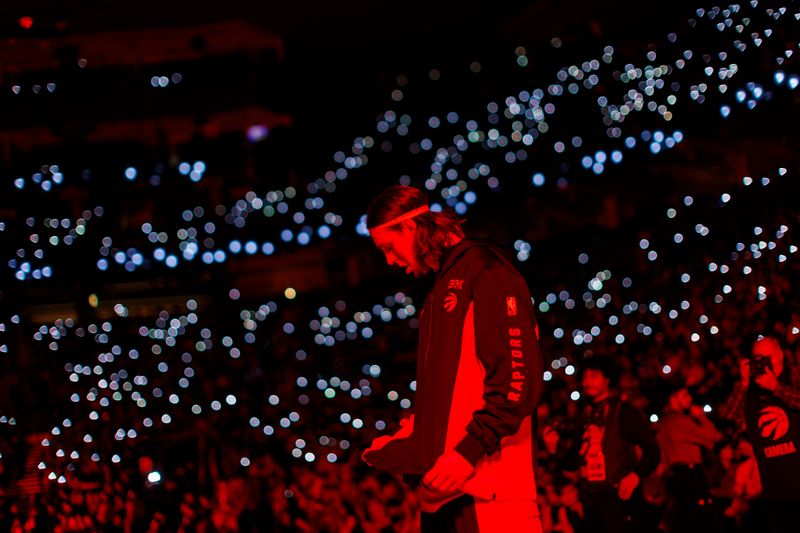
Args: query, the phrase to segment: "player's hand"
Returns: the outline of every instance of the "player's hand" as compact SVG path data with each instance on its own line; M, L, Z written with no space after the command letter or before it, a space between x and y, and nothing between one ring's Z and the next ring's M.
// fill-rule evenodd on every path
M435 490L443 492L451 492L461 488L466 481L470 478L475 469L463 456L454 450L446 450L437 460L434 466L427 472L422 481L426 485Z
M619 496L623 501L627 501L631 496L639 484L640 480L639 476L633 472L623 477L619 484L618 492Z
M773 391L777 388L778 382L776 377L769 366L765 366L765 372L755 378L755 382L761 387L769 391Z

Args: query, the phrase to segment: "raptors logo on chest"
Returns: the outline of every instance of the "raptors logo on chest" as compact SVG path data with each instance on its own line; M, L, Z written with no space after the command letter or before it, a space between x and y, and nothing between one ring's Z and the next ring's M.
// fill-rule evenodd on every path
M784 410L776 406L768 406L761 410L758 422L758 426L761 431L761 436L766 439L779 440L787 434L789 429L789 418Z
M457 295L453 292L449 292L446 296L444 302L444 308L448 313L453 311L456 307L458 303L458 299Z

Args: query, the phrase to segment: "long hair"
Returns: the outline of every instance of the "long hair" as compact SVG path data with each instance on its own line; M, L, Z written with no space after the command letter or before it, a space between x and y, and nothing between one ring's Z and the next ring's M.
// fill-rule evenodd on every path
M461 225L465 222L451 209L447 208L441 212L428 211L413 218L416 228L414 244L415 252L419 261L430 269L436 271L439 267L439 259L444 251L449 246L453 235L462 239L464 235ZM367 225L369 229L376 227L414 209L427 205L427 195L424 191L410 186L396 185L386 189L370 202L367 212Z

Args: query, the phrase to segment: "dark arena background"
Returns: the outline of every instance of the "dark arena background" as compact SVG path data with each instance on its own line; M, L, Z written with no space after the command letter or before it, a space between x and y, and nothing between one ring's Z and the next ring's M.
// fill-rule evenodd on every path
M410 185L427 191L432 211L451 208L464 217L466 234L491 238L507 247L532 292L545 368L538 418L538 501L543 531L583 532L581 483L566 459L544 442L545 429L569 427L582 408L581 363L593 355L610 356L621 372L616 390L645 415L656 433L675 384L685 387L722 437L702 452L718 531L770 531L767 477L758 474L748 432L720 414L758 335L777 337L787 360L800 355L798 238L800 151L800 4L797 0L728 4L667 2L619 3L494 0L377 2L153 2L3 2L0 12L0 531L308 531L353 532L420 531L419 498L401 477L370 468L360 457L375 437L396 432L415 406L418 317L433 276L415 279L388 265L366 232L365 213L371 198L390 185ZM642 531L671 531L665 464L642 481L637 526Z

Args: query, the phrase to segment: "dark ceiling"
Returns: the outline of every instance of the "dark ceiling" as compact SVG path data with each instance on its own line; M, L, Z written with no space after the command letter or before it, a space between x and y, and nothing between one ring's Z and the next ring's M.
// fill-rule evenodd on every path
M621 3L612 5L585 0L563 1L549 0L530 2L515 0L464 0L380 2L362 0L343 2L256 2L241 0L228 0L223 3L141 0L132 4L93 0L74 1L58 0L26 2L0 3L0 36L25 35L18 22L21 16L33 17L33 26L27 33L44 34L54 32L87 33L111 30L179 26L242 18L255 22L295 43L311 48L364 50L382 46L404 45L411 41L459 46L461 39L480 43L495 40L547 43L555 35L565 41L609 37L617 41L662 36L658 30L685 24L690 11L661 0L623 7Z

